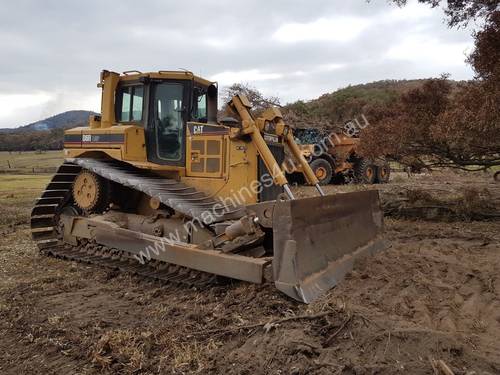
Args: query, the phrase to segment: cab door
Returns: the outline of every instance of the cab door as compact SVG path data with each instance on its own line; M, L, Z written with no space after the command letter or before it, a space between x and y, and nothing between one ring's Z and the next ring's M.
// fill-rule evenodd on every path
M188 106L189 100L187 96L188 90L185 82L179 81L164 81L151 84L151 100L149 114L147 134L147 144L148 160L158 164L180 166L185 166L185 138L186 136L185 125L187 121Z

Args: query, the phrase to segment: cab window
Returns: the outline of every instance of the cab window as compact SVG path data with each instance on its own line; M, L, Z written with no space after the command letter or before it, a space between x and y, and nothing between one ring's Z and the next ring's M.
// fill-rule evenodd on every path
M205 90L199 88L195 88L194 93L193 103L192 120L200 122L207 122L207 96Z
M128 86L122 88L119 92L118 102L122 104L118 114L119 122L141 122L142 120L143 107L144 87L142 86Z
M182 154L183 132L183 95L184 85L176 83L161 83L156 86L155 95L154 97L157 151L159 158L166 160L176 161L181 160Z

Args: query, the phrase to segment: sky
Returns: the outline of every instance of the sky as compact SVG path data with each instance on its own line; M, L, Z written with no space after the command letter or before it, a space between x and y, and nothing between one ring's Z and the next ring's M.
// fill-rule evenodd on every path
M267 95L278 96L283 104L300 99L309 100L342 87L384 79L410 79L434 77L447 72L456 80L470 79L474 74L464 60L473 47L471 29L449 29L445 23L443 9L432 9L413 0L405 8L399 8L383 0L273 0L249 0L242 2L223 0L198 1L138 0L2 0L0 10L0 128L21 126L67 110L78 109L100 111L100 91L96 87L100 71L104 69L120 72L128 70L151 71L185 69L217 82L222 87L238 82L248 83Z

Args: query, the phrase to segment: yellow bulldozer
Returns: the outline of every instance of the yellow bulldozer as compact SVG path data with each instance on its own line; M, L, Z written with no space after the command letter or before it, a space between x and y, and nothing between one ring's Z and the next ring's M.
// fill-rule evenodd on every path
M217 122L218 85L186 71L163 71L148 73L129 71L121 74L104 70L97 85L102 89L101 114L90 117L88 126L66 130L64 137L64 161L32 209L31 218L32 237L43 254L122 270L158 280L203 287L217 279L231 278L256 283L273 282L278 289L296 300L309 303L337 284L352 267L357 258L385 248L382 237L383 219L377 191L368 191L324 196L318 181L294 140L291 129L285 124L278 108L269 108L257 118L252 117L249 100L243 95L234 96L228 105L237 118ZM309 183L318 189L318 197L296 199L281 168L285 146L294 155Z

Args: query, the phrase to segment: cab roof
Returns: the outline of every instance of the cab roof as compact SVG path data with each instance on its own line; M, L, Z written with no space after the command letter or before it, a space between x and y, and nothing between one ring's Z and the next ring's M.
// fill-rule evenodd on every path
M134 70L132 71L126 71L120 74L120 81L133 81L141 78L164 79L192 80L204 86L208 86L216 83L195 75L192 72L183 70L179 71L170 71L162 70L155 72L142 72Z

